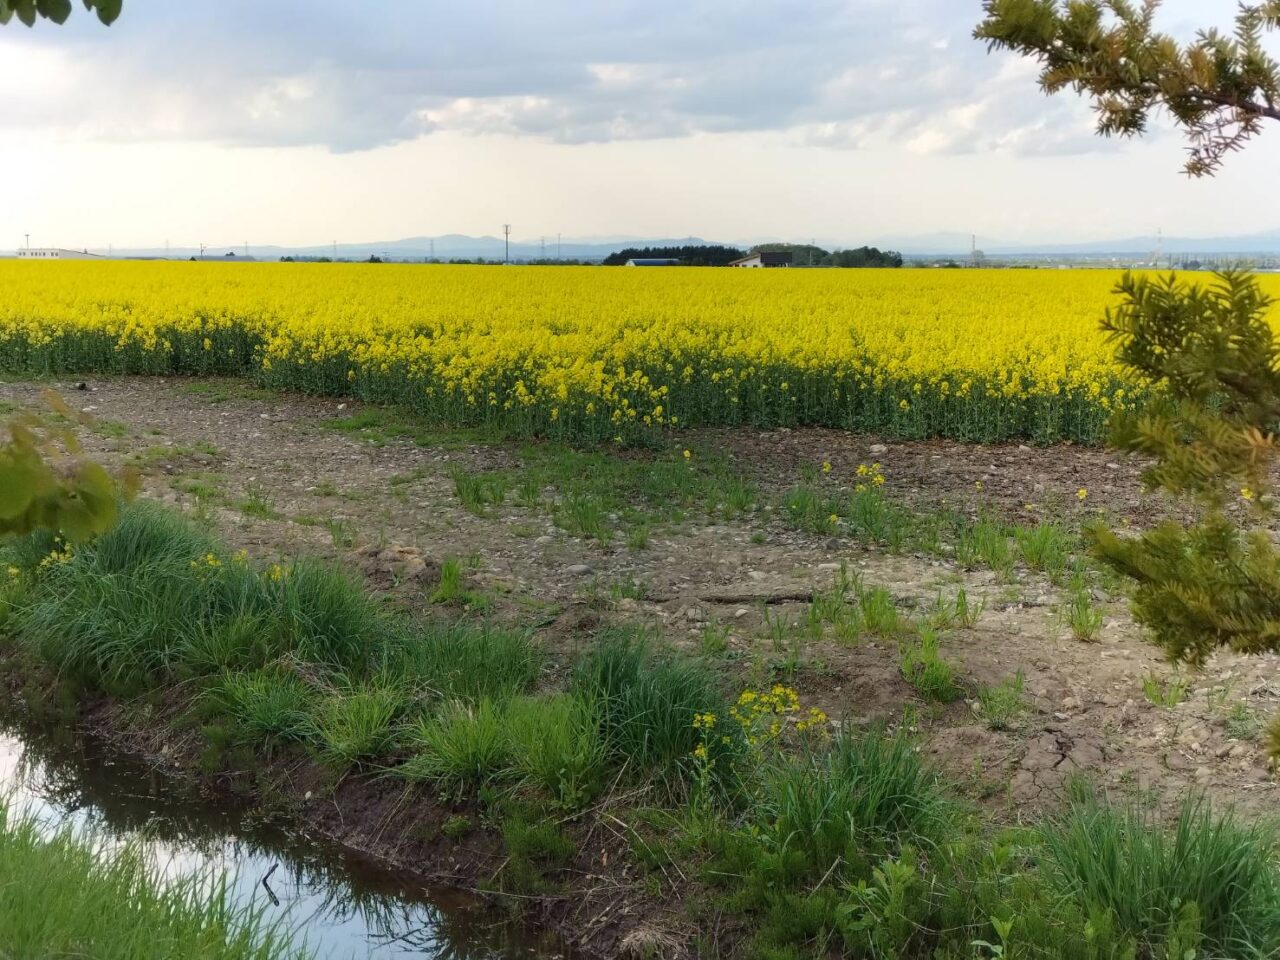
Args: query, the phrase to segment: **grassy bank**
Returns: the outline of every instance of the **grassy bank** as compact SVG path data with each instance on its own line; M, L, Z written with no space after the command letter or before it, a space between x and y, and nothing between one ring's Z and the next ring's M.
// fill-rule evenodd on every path
M181 705L168 722L198 731L210 771L302 757L335 775L397 783L452 812L439 831L446 840L481 831L503 847L502 865L487 882L520 897L572 893L604 868L637 876L674 942L698 955L759 957L1081 958L1265 957L1280 951L1280 885L1273 834L1190 800L1175 824L1163 824L1141 809L1112 806L1081 783L1056 815L1033 827L996 831L924 764L909 734L833 723L785 685L730 690L711 661L669 655L654 635L606 628L587 638L573 663L551 662L530 634L477 621L412 618L331 568L307 561L262 566L232 552L178 514L142 502L127 507L117 528L75 551L45 536L12 543L0 564L0 630L19 659L56 672L70 691ZM927 628L900 623L905 671L922 683L945 680ZM831 599L829 615L879 619L884 603L873 591L851 590ZM603 824L623 839L622 864L593 861L588 839ZM631 945L670 956L671 944L660 937Z
M287 932L267 924L253 911L233 906L225 886L215 878L195 876L179 880L162 880L138 848L111 849L66 829L50 834L31 821L0 810L0 955L9 958L92 957L96 960L169 960L180 957L207 960L276 960L308 957L307 951L292 944Z

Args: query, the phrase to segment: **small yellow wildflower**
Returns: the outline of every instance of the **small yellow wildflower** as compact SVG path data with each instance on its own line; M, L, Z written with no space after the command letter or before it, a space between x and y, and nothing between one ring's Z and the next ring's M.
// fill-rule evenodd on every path
M832 465L829 461L825 461L822 465L822 470L823 474L830 474L832 470Z
M7 567L8 576L15 579L19 577L21 572L18 567L11 565Z
M1255 491L1246 486L1240 489L1240 496L1247 501L1252 501L1255 499L1256 495Z
M692 452L688 449L684 449L683 452L683 456L685 460L690 460L692 456Z
M1077 495L1078 500L1083 501L1088 498L1088 492L1086 488L1082 487L1077 491L1076 497Z

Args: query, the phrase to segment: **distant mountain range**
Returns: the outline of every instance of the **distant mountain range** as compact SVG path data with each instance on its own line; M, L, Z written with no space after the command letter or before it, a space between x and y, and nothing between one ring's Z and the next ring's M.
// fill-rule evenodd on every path
M1236 254L1280 254L1280 229L1255 234L1198 238L1150 235L1108 240L1069 243L1053 242L1009 242L982 236L976 238L978 248L988 255L1058 255L1088 257L1109 255L1150 255L1159 248L1166 254L1190 254L1213 255ZM974 239L969 234L951 233L937 233L925 235L883 237L870 241L874 245L912 255L968 255Z
M982 236L977 237L977 247L989 256L1056 256L1065 257L1148 256L1158 249L1169 255L1255 255L1280 253L1280 230L1244 235L1201 238L1141 236L1112 240L1068 243L1051 242L1009 242ZM350 260L367 260L371 255L393 260L466 259L502 260L507 253L502 237L448 234L372 242L325 244L306 246L250 245L247 252L256 259L276 260L282 257L335 257ZM599 236L557 239L553 236L542 240L511 242L508 254L513 261L553 258L598 260L627 247L654 247L725 243L746 248L756 243L781 239L759 237L749 241L705 240L697 237L651 238L628 236ZM817 239L817 245L830 249L870 245L916 257L969 255L973 240L970 234L944 232L918 235L873 235L851 242ZM197 247L116 248L110 252L115 256L187 258L201 253ZM245 255L244 244L205 247L204 256ZM90 248L91 252L106 253L104 249ZM66 247L81 248L76 244L67 242Z

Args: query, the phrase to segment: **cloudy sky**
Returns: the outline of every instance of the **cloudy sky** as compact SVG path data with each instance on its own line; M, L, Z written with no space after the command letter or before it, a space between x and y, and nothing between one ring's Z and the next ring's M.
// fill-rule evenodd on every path
M1099 141L1084 103L1038 93L1033 66L1009 54L989 54L969 36L981 13L979 0L686 0L677 4L614 0L495 0L466 4L450 0L125 0L123 18L107 30L78 8L67 26L0 27L0 143L9 176L0 195L0 249L20 244L77 246L368 241L451 232L492 235L511 221L516 236L699 236L728 240L815 237L848 244L919 233L956 231L1005 240L1085 240L1151 233L1210 235L1280 229L1280 127L1262 138L1213 181L1189 181L1180 174L1183 143L1164 123L1143 143ZM1167 0L1162 25L1185 37L1201 23L1230 23L1234 0Z

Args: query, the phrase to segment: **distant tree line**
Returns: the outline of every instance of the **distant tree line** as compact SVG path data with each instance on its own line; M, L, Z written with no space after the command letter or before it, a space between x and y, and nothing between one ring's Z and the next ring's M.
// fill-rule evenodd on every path
M856 268L898 268L903 266L903 256L895 251L882 251L878 248L866 246L850 249L829 251L811 244L766 243L754 246L750 252L791 252L793 266Z
M746 256L745 252L737 248L720 245L686 245L665 247L625 248L606 257L602 262L604 266L614 266L625 265L629 259L675 259L688 266L724 266L735 260Z

